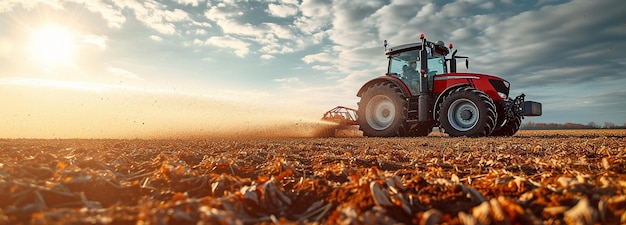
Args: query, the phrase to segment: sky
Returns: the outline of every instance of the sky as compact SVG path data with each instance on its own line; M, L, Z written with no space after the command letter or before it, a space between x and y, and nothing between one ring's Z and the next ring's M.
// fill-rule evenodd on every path
M496 75L511 82L511 95L526 94L526 99L543 103L543 117L527 117L525 121L555 123L626 124L626 6L622 0L574 1L546 0L532 1L442 0L438 1L414 0L273 0L259 1L237 0L216 1L212 0L133 1L129 0L2 0L0 8L0 138L141 138L169 134L236 132L243 130L264 130L268 127L296 127L317 122L325 111L339 105L356 108L359 100L355 93L365 82L385 73L387 62L382 44L385 39L392 45L417 42L421 32L429 39L453 43L459 54L470 57L469 68L460 71Z

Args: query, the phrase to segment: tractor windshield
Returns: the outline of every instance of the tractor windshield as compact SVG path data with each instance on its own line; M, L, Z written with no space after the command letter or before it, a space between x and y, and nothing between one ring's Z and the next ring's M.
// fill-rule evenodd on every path
M417 59L419 54L419 50L411 50L392 55L390 55L389 60L388 75L393 75L399 77L408 87L412 95L417 95L419 92L419 72L421 68L420 63ZM429 55L428 63L429 73L428 71L429 79L429 87L432 91L433 75L446 73L447 70L444 56L437 56L433 57Z

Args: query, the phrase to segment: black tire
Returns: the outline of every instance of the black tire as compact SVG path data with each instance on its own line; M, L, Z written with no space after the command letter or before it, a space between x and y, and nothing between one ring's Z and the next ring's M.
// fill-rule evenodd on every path
M364 136L375 137L385 137L404 136L408 135L406 122L407 102L400 89L391 83L387 82L382 82L373 85L366 90L361 97L361 100L358 104L357 117L357 121Z
M509 119L500 127L493 131L490 135L491 136L513 136L520 128L522 119L521 116L515 116L514 118L510 119Z
M438 118L441 126L445 132L454 137L462 136L473 137L481 137L490 135L495 127L497 115L495 105L492 99L483 92L470 87L461 87L449 93L442 101Z

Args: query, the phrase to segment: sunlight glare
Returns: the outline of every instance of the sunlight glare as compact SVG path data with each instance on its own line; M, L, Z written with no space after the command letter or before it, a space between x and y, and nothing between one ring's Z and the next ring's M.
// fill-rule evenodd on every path
M57 65L62 64L66 65L72 63L73 58L76 48L76 38L74 33L69 29L55 25L50 24L36 29L34 29L31 33L30 52L33 58L44 63L52 65Z

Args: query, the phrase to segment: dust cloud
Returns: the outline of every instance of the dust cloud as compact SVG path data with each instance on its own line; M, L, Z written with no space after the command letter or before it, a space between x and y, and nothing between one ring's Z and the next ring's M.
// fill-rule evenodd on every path
M269 95L251 96L213 95L189 92L153 90L106 90L88 91L69 88L18 86L4 86L0 91L0 104L4 107L0 114L0 138L123 138L162 139L209 138L213 137L226 138L304 137L316 137L327 136L335 125L323 122L319 119L326 110L324 106L313 106L301 104L297 101Z

